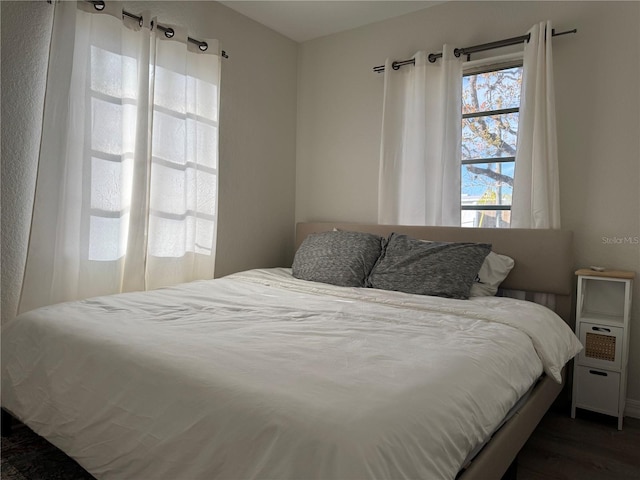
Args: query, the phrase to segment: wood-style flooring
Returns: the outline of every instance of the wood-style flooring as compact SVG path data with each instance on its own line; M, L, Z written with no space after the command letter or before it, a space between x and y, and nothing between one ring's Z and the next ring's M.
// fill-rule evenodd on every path
M563 409L562 411L554 410L549 411L542 420L519 455L517 476L518 480L640 480L640 419L625 417L622 431L617 431L617 418L579 410L575 420L570 418L569 413Z

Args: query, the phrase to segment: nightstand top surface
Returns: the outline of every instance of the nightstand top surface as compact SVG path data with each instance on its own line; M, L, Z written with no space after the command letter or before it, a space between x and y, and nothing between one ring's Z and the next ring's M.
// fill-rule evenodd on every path
M614 270L595 271L588 268L583 268L585 269L580 269L575 272L575 275L610 278L629 279L635 279L635 272L632 271Z

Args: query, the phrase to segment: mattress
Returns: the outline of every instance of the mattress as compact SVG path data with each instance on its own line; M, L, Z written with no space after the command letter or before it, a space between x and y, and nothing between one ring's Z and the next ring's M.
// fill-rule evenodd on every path
M581 347L568 326L550 310L530 302L492 297L454 300L369 289L345 288L294 279L288 269L250 270L217 280L195 282L148 292L130 293L56 305L28 312L6 325L2 335L3 407L73 458L98 479L327 478L454 478L470 453L498 427L505 416L543 372L558 379L563 366Z

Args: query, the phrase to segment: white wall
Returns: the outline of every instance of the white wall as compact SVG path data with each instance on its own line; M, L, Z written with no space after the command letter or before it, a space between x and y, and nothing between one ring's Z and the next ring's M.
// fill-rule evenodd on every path
M296 174L296 221L336 220L375 223L377 219L377 189L383 77L370 69L384 63L386 57L405 60L418 50L440 52L443 43L468 46L524 34L535 22L550 19L559 31L577 28L579 33L554 39L554 51L561 186L562 227L575 233L576 266L601 265L640 272L640 245L631 243L606 243L603 238L639 238L640 231L640 3L636 2L450 2L411 14L301 44L299 59L297 167ZM632 312L632 330L628 396L640 403L640 281L639 277L634 290L635 302Z
M2 323L15 316L19 297L29 232L37 165L46 76L46 71L52 22L52 7L45 2L2 2L0 4L1 26L1 153L2 157L1 176L1 303L1 313Z
M216 276L258 266L278 266L290 264L294 225L297 61L298 44L220 4L213 2L145 2L125 2L126 9L134 13L149 9L162 22L186 25L192 37L218 38L231 58L223 61L221 87L220 175L219 212ZM24 265L35 182L49 40L54 7L41 0L33 1L1 2L2 70L2 323L15 316Z

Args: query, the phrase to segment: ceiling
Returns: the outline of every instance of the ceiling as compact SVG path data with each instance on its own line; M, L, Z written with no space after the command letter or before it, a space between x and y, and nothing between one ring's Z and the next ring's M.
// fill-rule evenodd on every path
M220 1L220 3L268 27L297 42L302 42L354 28L420 10L442 2L438 1L392 1L376 0L372 1L364 0L354 1L332 0L325 1L309 0L286 1L276 0L248 1L240 0Z

